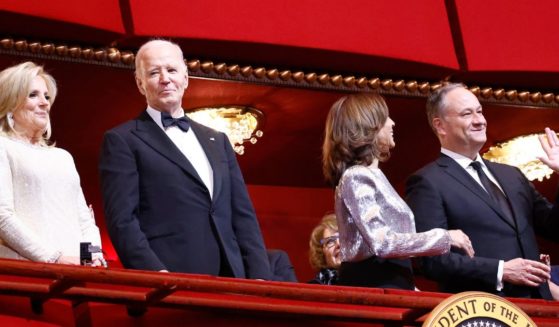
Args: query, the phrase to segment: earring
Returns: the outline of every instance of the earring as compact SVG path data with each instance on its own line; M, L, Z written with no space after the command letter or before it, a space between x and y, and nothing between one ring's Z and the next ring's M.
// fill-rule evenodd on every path
M51 137L50 136L49 132L50 126L50 117L46 127L45 128L43 132L43 135L47 135L47 138Z
M8 112L10 113L7 113L6 117L8 126L12 129L14 129L14 125L13 112Z

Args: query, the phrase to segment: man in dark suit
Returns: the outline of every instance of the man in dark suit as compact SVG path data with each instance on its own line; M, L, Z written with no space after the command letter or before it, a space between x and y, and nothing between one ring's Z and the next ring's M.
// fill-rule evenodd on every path
M297 282L297 279L294 268L290 260L288 255L285 251L276 249L268 249L267 252L269 262L272 275L271 280L276 281Z
M535 190L533 186L516 167L484 161L478 153L486 141L486 123L481 106L476 96L459 84L449 84L433 92L427 102L427 114L430 124L441 144L441 156L411 176L407 183L407 201L415 215L417 231L422 232L433 228L460 229L469 236L475 251L475 257L469 258L460 252L452 251L448 254L423 259L423 268L426 275L438 281L442 291L453 292L476 290L494 293L504 296L545 298L551 299L547 281L550 277L550 270L548 266L540 262L535 232L557 240L559 236L559 206L551 204ZM555 171L559 171L559 149L557 137L553 131L546 129L547 135L539 139L547 155L542 160Z
M271 275L265 248L256 217L233 150L225 135L185 118L182 102L184 92L188 85L188 74L181 49L175 44L161 40L154 40L143 45L137 53L135 74L138 89L147 99L147 109L136 118L105 133L100 163L100 171L105 213L109 234L121 261L126 268L205 274L245 278L269 279Z

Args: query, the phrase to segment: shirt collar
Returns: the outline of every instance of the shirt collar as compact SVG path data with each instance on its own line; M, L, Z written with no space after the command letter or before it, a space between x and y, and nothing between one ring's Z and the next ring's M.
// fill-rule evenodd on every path
M473 161L469 158L460 154L454 152L445 148L441 148L441 153L442 153L448 156L457 162L462 168L467 169ZM480 162L482 167L486 166L478 152L474 161Z
M146 110L146 111L154 121L161 129L165 131L165 129L162 124L161 119L161 112L149 106L148 106ZM181 108L179 112L181 113L181 117L185 115L184 110Z

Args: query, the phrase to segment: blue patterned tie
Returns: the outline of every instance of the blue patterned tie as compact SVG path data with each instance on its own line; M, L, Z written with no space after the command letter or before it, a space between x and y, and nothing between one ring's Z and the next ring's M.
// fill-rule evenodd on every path
M189 130L190 126L189 120L185 116L178 118L173 118L169 113L165 112L161 112L161 120L163 127L176 126L182 130L182 131L186 132Z

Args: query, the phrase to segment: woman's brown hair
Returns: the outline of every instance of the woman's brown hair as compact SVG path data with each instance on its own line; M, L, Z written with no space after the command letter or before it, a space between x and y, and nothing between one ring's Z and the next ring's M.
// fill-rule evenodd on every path
M333 104L327 117L323 147L323 173L326 179L332 186L336 186L344 171L349 167L355 165L370 165L375 158L384 161L388 159L390 154L388 148L377 143L377 136L389 117L387 105L382 96L374 93L360 93L344 96Z

